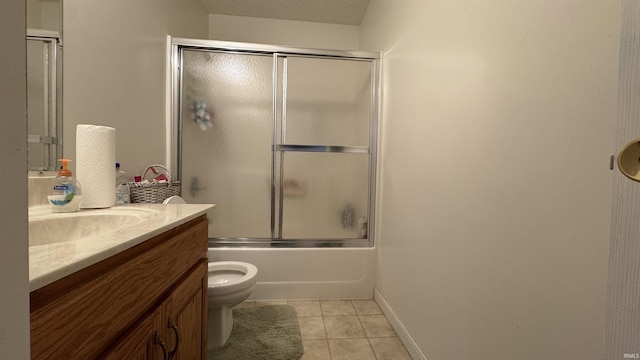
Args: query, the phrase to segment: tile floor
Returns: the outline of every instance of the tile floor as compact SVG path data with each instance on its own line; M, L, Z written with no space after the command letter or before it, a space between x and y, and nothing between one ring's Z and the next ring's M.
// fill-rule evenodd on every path
M297 312L305 352L300 360L411 360L411 357L393 329L374 300L357 300L286 300L264 301L245 301L237 307L252 307L257 306L287 304L293 306Z

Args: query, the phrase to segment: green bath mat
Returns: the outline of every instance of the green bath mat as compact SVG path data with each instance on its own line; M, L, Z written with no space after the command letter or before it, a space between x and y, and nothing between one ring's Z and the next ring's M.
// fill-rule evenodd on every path
M253 308L242 308L233 310L234 325L229 340L221 347L215 348L208 351L208 360L297 360L303 355L303 349L299 325L295 309L288 305L273 305Z

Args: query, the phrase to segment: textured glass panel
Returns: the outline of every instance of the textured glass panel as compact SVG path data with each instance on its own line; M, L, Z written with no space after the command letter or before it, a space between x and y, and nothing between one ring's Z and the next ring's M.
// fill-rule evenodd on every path
M283 220L282 235L284 239L324 239L363 238L362 223L366 220L368 205L368 154L314 153L289 152L284 154L283 205Z
M271 210L270 195L271 173L272 115L272 57L246 54L228 54L216 52L184 51L183 64L182 107L182 170L183 194L188 203L216 203L213 213L213 237L254 237L269 238L271 234L270 217Z
M33 135L48 136L50 127L50 91L49 56L49 43L41 40L27 40L27 80L28 134ZM48 157L49 151L49 145L45 145L36 143L30 143L28 147L28 166L30 170L48 169L49 161Z
M47 170L48 161L49 155L49 146L41 143L28 143L28 156L29 170Z
M286 136L283 143L294 144L315 144L357 146L369 146L369 128L371 116L371 63L367 61L288 57L286 63Z

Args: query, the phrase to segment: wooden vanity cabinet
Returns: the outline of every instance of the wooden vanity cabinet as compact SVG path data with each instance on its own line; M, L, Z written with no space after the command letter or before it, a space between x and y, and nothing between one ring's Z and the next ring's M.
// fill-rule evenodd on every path
M206 359L207 279L207 222L205 216L201 216L120 253L68 276L31 293L31 359L160 359Z
M135 360L160 359L205 359L207 354L204 352L206 335L203 331L206 327L204 318L201 312L203 304L202 271L206 269L207 263L203 262L187 276L164 301L145 316L99 358L112 360L131 359ZM176 346L176 339L180 340Z
M164 352L159 348L160 344L155 342L156 334L162 327L162 314L159 308L140 319L138 324L124 335L99 358L107 360L118 360L122 359L133 360L166 359L166 348ZM161 340L159 333L158 340Z

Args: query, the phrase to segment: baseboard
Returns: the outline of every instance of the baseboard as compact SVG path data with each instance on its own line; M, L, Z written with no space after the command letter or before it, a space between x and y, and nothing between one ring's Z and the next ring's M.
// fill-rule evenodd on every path
M427 360L426 356L422 352L400 320L395 314L380 292L379 292L377 288L374 291L374 299L385 315L398 335L400 339L411 356L415 360Z

